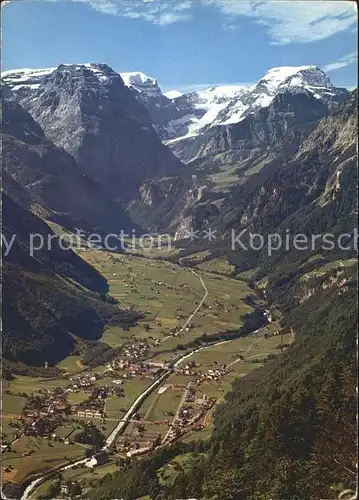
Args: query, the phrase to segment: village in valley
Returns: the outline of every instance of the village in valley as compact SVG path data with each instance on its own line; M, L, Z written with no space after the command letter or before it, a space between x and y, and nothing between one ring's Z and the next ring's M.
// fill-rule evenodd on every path
M188 441L206 439L210 436L213 425L213 413L217 404L221 402L236 377L247 374L284 350L292 340L292 334L281 335L276 320L248 336L219 341L215 344L192 344L205 334L211 335L240 328L243 315L253 310L246 297L254 294L245 282L232 279L224 262L214 262L214 269L210 268L208 262L196 266L196 271L206 282L206 299L200 308L204 292L203 287L195 274L173 263L147 257L115 255L99 251L87 252L87 259L108 277L111 295L124 307L143 311L143 319L127 332L117 327L110 327L105 330L101 342L113 349L113 355L102 364L85 365L79 351L59 364L60 376L34 378L24 375L18 375L3 384L2 470L4 480L19 483L40 471L51 470L64 464L82 462L65 471L59 495L66 495L73 481L80 479L82 487L90 480L87 471L114 471L120 462L144 455L178 440Z

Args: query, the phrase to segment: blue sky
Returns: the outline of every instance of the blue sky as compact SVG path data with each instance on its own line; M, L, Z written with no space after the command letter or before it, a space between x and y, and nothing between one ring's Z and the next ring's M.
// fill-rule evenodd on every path
M255 82L271 67L285 65L290 66L314 64L327 71L334 85L351 87L357 86L357 20L356 3L347 1L292 1L202 0L97 0L48 1L12 0L2 9L2 69L31 68L45 68L67 63L105 62L119 72L140 71L157 78L163 90L177 89L182 90L197 89L222 84L242 84Z

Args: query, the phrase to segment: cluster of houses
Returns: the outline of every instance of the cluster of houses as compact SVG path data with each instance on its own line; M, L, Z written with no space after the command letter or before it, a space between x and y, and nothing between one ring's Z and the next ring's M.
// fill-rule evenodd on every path
M136 378L147 379L151 380L155 377L161 372L163 368L163 364L157 364L149 362L147 363L135 358L136 359L130 359L130 357L124 358L116 358L106 365L106 371L103 373L115 373L121 377L121 379L132 379ZM120 380L113 380L113 383L118 384L120 383Z
M122 380L114 379L111 385L98 386L94 385L97 380L103 378L103 374L87 372L70 378L72 382L70 386L64 388L60 387L48 389L40 389L39 393L28 398L25 404L21 417L21 426L25 435L60 439L54 432L56 428L60 426L74 415L82 419L97 418L104 419L105 403L107 398L113 396L124 397L124 390L122 386ZM82 391L88 392L88 396L86 400L75 404L71 404L68 399L69 393L76 393Z
M119 397L124 397L124 389L121 387L114 387L104 386L102 387L95 387L92 391L89 397L84 401L76 405L76 416L80 418L104 418L105 405L106 399L111 396L116 395Z
M170 336L175 337L180 337L182 332L184 331L188 332L193 329L195 325L190 323L189 322L185 328L184 328L178 325L170 329L169 334ZM180 316L177 316L177 319L180 319Z
M205 381L217 381L230 372L226 364L218 364L209 369L205 372L199 372L196 377L194 381L195 384L199 385Z
M93 386L96 381L104 377L104 375L100 373L92 372L86 372L69 378L70 381L75 382L66 388L66 392L79 392L79 391Z
M191 428L203 417L205 410L202 408L197 408L192 405L185 404L181 407L176 417L173 421L170 429L162 442L170 442L176 440Z
M194 377L193 383L197 386L206 381L217 381L224 376L230 372L226 364L221 364L215 361L207 371L203 372L197 369L197 365L193 361L179 367L178 371L181 375L190 376Z
M139 339L141 340L135 340L129 343L124 346L121 353L122 355L131 359L135 359L139 360L143 359L148 356L151 352L152 348L159 344L161 342L158 340Z
M40 436L50 436L58 425L68 418L71 410L71 406L67 400L67 393L61 388L54 388L50 389L42 389L39 395L29 397L26 402L22 413L21 418L23 429L25 435Z
M162 438L160 433L152 435L150 439L145 439L144 436L145 428L141 429L136 427L130 434L126 434L119 439L116 444L117 448L117 451L124 453L129 457L138 456L144 454L153 450L161 444Z
M197 374L196 365L194 361L192 361L190 362L180 366L178 370L178 373L182 375L189 376L196 376Z

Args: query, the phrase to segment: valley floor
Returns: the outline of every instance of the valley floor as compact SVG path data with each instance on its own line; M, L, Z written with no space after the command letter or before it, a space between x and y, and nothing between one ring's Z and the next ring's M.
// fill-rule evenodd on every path
M83 364L81 353L67 357L58 366L64 374L57 378L38 378L19 376L4 383L3 414L3 438L10 450L3 453L2 472L4 481L19 484L26 478L45 473L72 460L83 459L91 446L76 442L75 436L86 424L93 423L111 443L109 463L95 468L94 472L83 464L62 473L64 478L79 481L82 487L89 486L90 480L115 470L121 458L136 456L178 439L185 441L205 440L211 435L213 410L231 388L233 380L255 370L272 357L279 355L292 341L292 334L280 335L276 321L245 337L220 342L201 349L193 347L193 342L204 334L210 335L239 330L243 323L243 315L252 312L253 308L246 299L254 293L246 282L231 278L229 265L220 260L201 262L201 255L196 255L197 263L195 270L162 259L163 253L155 251L148 255L132 254L117 254L96 250L80 252L82 256L106 277L110 286L110 295L119 301L121 307L143 312L144 318L127 331L117 326L107 326L101 341L114 348L120 348L119 354L108 362L92 367ZM57 408L61 402L66 408L66 418L56 424L50 435L43 431L32 432L27 423L33 421L35 429L41 417L48 426L54 417L48 403ZM128 417L124 418L134 401L164 373L168 374ZM31 498L38 498L52 482L46 481L31 493ZM122 419L127 422L112 442L111 434ZM31 417L37 404L38 417Z

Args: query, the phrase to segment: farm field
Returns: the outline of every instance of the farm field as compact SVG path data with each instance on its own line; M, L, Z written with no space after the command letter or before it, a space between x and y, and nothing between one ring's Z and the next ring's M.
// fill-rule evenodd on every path
M24 405L26 401L26 397L16 394L8 394L6 391L2 393L2 399L1 406L3 414L17 415L21 415Z
M46 496L49 490L49 489L53 482L52 480L48 480L41 484L34 492L31 496L31 500L36 500L36 499L41 497L42 496Z
M1 428L2 438L7 441L13 441L19 434L19 430L15 427L9 424L13 423L17 423L20 424L20 420L17 420L17 415L7 416L9 414L6 414L1 416Z
M27 376L23 376L19 375L12 380L7 382L6 386L11 392L15 394L20 393L24 393L30 395L34 393L39 391L39 389L48 389L58 387L68 387L71 383L68 379L60 377L58 378L36 378ZM6 411L5 407L3 411Z
M73 422L67 422L67 423L63 425L56 428L55 433L57 436L65 438L70 437L72 437L73 433L78 429L80 428Z
M193 441L205 441L211 437L213 430L213 425L210 425L200 430L195 431L187 434L182 439L185 443L189 443Z
M271 353L281 349L274 349L282 343L286 344L291 342L292 338L292 334L277 335L265 338L267 327L260 330L260 332L230 341L214 347L209 347L195 353L184 361L184 365L188 361L195 361L199 366L201 370L208 368L215 362L227 365L237 360L241 354L247 361L256 357L264 357Z
M266 338L267 334L274 329L274 325L268 325L257 333L202 350L185 360L184 364L189 361L194 361L202 372L214 367L216 363L221 364L232 365L229 372L217 381L205 381L197 388L196 397L201 397L205 395L216 400L217 404L222 400L227 392L231 390L231 385L235 378L241 377L262 366L264 360L269 354L278 355L282 351L278 347L281 343L285 345L292 341L292 334L287 334L282 336L278 335ZM187 384L191 381L192 377L175 372L166 381L167 388L162 394L154 393L149 396L140 408L139 412L143 421L156 421L169 419L167 412L175 413L179 405L181 396ZM209 415L204 429L191 432L185 435L182 439L187 442L197 439L207 439L212 432L211 415ZM175 391L171 388L171 384L182 387ZM131 435L131 426L125 433ZM244 360L239 359L240 354Z
M129 238L124 240L125 251L130 254L138 254L143 255L147 257L152 258L174 257L179 254L180 249L174 246L172 241L169 240L168 237L162 236L155 237L150 238L145 238L141 239L137 238Z
M133 444L131 447L133 450L133 445L140 448L148 446L149 444L157 438L163 438L166 433L168 429L168 426L164 424L163 425L144 422L139 424L131 423L127 426L125 432L120 438L120 442L124 443L129 442Z
M44 472L70 460L84 455L86 446L75 444L66 444L62 442L42 438L28 437L23 436L13 443L12 451L3 454L3 481L9 481L20 482L30 475L39 472ZM11 441L22 432L14 427L10 426L10 422L16 422L20 416L24 405L27 398L18 394L36 395L40 389L56 387L64 387L72 382L68 379L36 379L29 377L18 376L7 384L7 389L15 392L10 394L4 393L3 402L3 416L2 428L3 436L7 442ZM85 421L94 423L103 433L106 438L114 429L121 415L125 413L139 394L148 387L151 381L146 379L132 379L124 381L122 386L125 391L125 397L112 396L108 398L106 405L107 418L104 423L99 419L85 419ZM63 438L71 437L80 427L72 419L57 427L54 432L58 437ZM68 401L72 404L77 404L88 398L89 392L82 390L78 392L69 392ZM112 385L112 377L96 381L94 385ZM29 456L22 456L22 453L29 453Z
M13 451L5 454L2 460L3 476L4 481L10 480L14 482L20 482L27 476L40 472L44 472L70 460L84 455L85 447L76 444L68 445L39 438L23 436L13 444ZM29 453L29 456L22 456L22 453ZM4 472L5 469L10 469L10 472Z
M208 397L213 398L217 404L222 401L226 393L230 391L233 382L236 378L244 376L263 365L264 359L270 355L277 355L281 353L280 344L287 345L291 343L293 339L292 334L278 335L267 337L268 333L273 331L278 326L270 324L256 333L211 347L206 348L185 359L178 367L194 361L198 370L205 372L210 369L214 369L220 364L225 365L231 370L217 380L205 380L196 388L196 398L203 397L204 393ZM206 426L201 430L191 431L182 438L186 443L196 439L207 439L212 431L212 423L213 407L205 418ZM167 379L167 384L181 385L185 387L194 377L176 372ZM152 410L159 400L157 395L151 400Z
M151 406L147 410L143 417L143 420L158 421L166 421L171 420L172 417L167 414L169 413L174 414L179 406L183 392L183 390L177 390L170 386L168 386L166 390L161 394L157 394L153 401Z
M327 263L320 267L314 270L304 274L300 279L303 281L319 276L326 275L329 271L357 265L357 261L356 257L351 259L343 260L338 260ZM313 258L312 256L312 260L314 260ZM310 262L310 260L307 261Z
M78 371L85 367L82 365L80 356L68 356L68 357L61 361L57 366L59 368L65 370L63 371L69 373Z
M122 387L124 388L125 393L124 397L113 396L107 399L105 409L106 414L108 419L118 419L121 413L125 413L132 404L137 397L149 386L151 382L150 380L133 379L131 380L124 380Z
M112 347L119 347L128 342L131 336L129 333L119 326L107 326L104 331L101 340L105 343Z
M235 268L235 266L228 264L226 260L220 259L213 259L201 263L197 265L197 268L208 272L214 272L229 276L231 275Z
M173 459L164 467L158 470L158 475L160 483L163 484L173 483L173 482L181 471L187 472L192 466L194 460L199 460L202 456L204 459L206 455L203 453L184 453L183 455L179 455Z
M115 473L118 468L116 464L116 459L113 460L110 460L106 465L100 466L93 470L89 469L86 467L80 467L76 469L70 469L63 472L63 476L65 480L72 479L70 480L75 480L81 483L86 483L88 480L99 479L107 474Z
M62 476L64 481L70 480L79 482L82 487L88 487L90 482L94 480L98 480L108 474L112 474L118 470L118 466L116 464L116 459L110 460L106 465L100 466L93 470L86 467L81 467L73 469L69 469L62 472ZM36 489L31 497L32 500L39 498L39 496L45 494L52 483L52 480L49 480L44 483L37 489Z
M156 350L174 350L178 344L184 344L205 333L209 334L224 330L239 328L242 323L241 316L253 309L241 300L254 292L244 282L233 280L227 277L202 272L209 293L208 299L195 317L189 330L182 332L180 337L168 337L172 329L183 325L203 296L203 288L197 277L188 270L168 262L143 257L114 254L94 250L85 253L84 258L107 277L110 288L109 293L117 299L122 307L132 307L146 315L137 325L126 332L119 327L108 327L104 332L102 340L112 346L121 346L133 336L137 338L154 338L162 341ZM227 265L223 260L219 266Z
M104 423L101 418L80 418L80 420L90 421L99 428L106 438L108 437L115 427L118 421L127 411L139 394L143 392L150 384L149 380L134 379L130 380L124 380L121 387L124 388L125 393L124 397L114 396L107 398L105 405L105 411L106 417ZM69 396L71 396L74 402L82 399L81 394L86 395L85 400L87 396L83 390L78 393L70 393ZM111 379L104 379L96 381L97 386L98 385L106 384L111 385ZM59 427L57 431L61 437L65 431L59 432Z
M88 398L88 393L83 390L82 390L78 392L72 392L68 393L68 399L71 404L76 404L80 403L84 401Z

